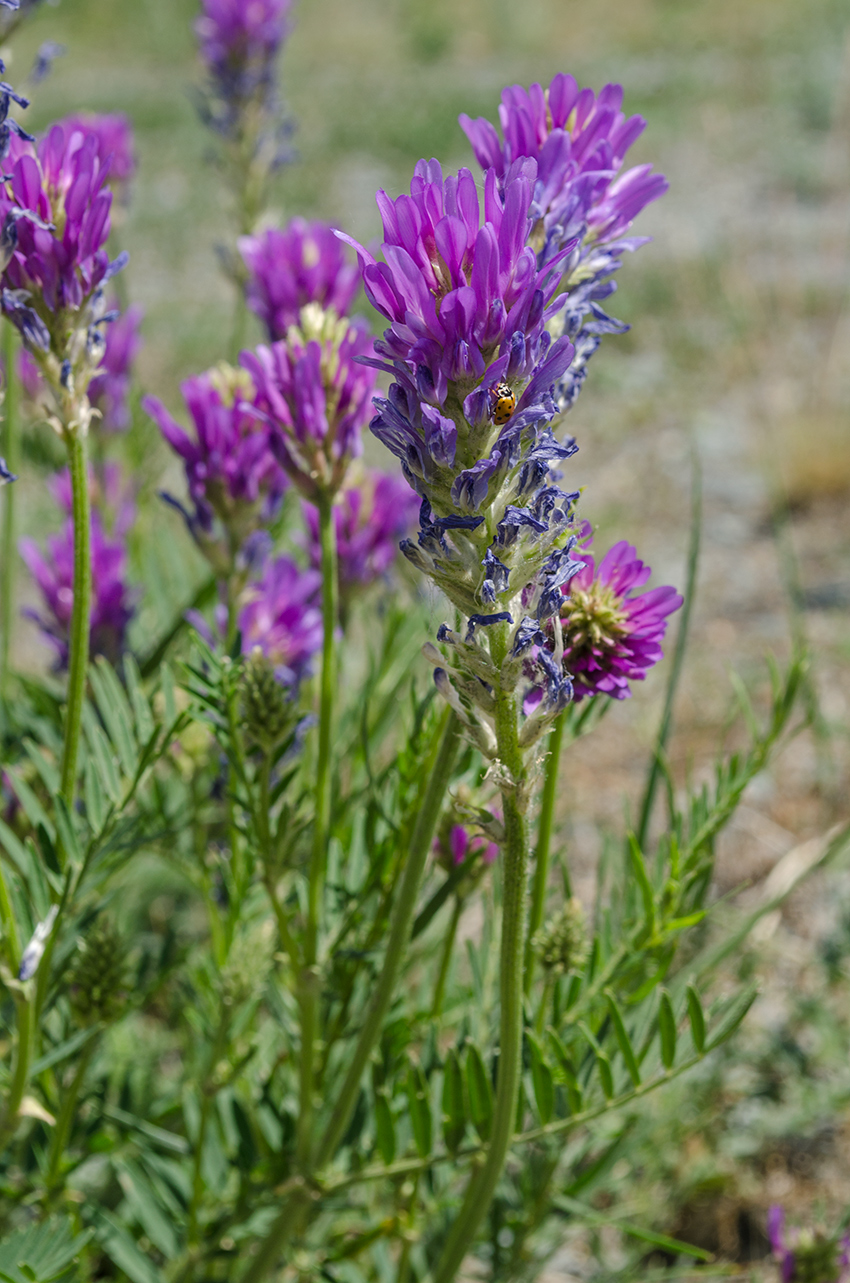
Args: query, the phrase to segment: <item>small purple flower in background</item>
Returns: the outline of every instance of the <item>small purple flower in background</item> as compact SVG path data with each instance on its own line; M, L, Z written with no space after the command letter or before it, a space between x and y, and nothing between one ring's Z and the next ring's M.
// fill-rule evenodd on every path
M17 477L8 468L5 461L1 455L0 458L0 486L16 481Z
M223 364L184 382L180 388L195 427L194 437L190 437L156 397L143 397L142 406L157 423L166 441L184 461L190 498L195 512L187 513L177 501L165 496L182 511L191 532L220 575L227 575L250 536L276 513L288 481L270 449L271 431L264 416L258 411L255 387L248 372ZM222 548L213 537L214 518L218 518L226 530L226 547Z
M341 492L334 507L340 592L343 601L359 587L364 587L387 573L399 550L399 541L410 534L416 523L420 502L399 476L368 470L362 482ZM307 546L311 564L317 571L320 567L319 524L318 510L306 501L301 505L310 538Z
M123 538L134 524L136 513L135 500L132 487L123 477L120 466L114 462L108 462L99 468L89 467L89 489L90 501L105 522L109 532ZM73 500L70 474L68 469L63 469L49 483L49 491L60 508L70 517L73 510Z
M667 627L667 617L682 605L683 599L673 587L663 587L637 592L650 578L651 568L638 559L635 548L622 540L610 549L597 568L592 554L578 551L573 554L585 564L562 590L564 597L560 612L563 641L563 667L572 676L576 703L586 695L606 694L619 700L630 697L629 681L643 680L650 668L664 656L660 645Z
M67 52L67 47L54 41L45 41L37 50L29 78L31 83L38 84L48 77L52 69L54 61Z
M498 857L498 846L481 834L471 835L466 827L454 823L443 841L439 838L434 839L434 849L440 862L453 869L479 856L484 866L492 865Z
M599 304L617 288L609 278L621 265L623 252L635 250L649 239L624 237L636 215L650 202L662 196L669 186L666 179L646 163L620 174L627 152L646 126L642 116L627 117L621 112L622 86L607 84L597 97L589 88L580 90L574 77L559 73L545 90L538 84L505 88L499 110L504 143L489 120L462 115L459 120L483 169L493 169L504 185L512 168L529 158L538 165L531 212L533 227L529 238L541 267L568 247L570 252L561 268L569 297L565 308L550 332L570 335L577 352L556 393L562 413L573 406L586 376L586 366L605 333L622 333L630 327L606 314Z
M208 74L208 83L201 96L200 108L203 121L230 142L248 145L252 160L261 159L266 170L289 160L288 150L281 144L290 130L282 120L276 81L276 64L280 49L289 32L289 15L293 0L202 0L202 12L195 25L200 55Z
M767 1219L767 1232L773 1256L779 1267L781 1283L846 1283L850 1275L850 1232L828 1234L822 1229L786 1229L784 1208L773 1204L769 1209Z
M90 472L90 487L94 506L91 530L92 569L93 576L90 645L91 655L103 655L114 664L125 648L126 631L133 614L133 599L125 581L127 559L125 537L135 515L134 506L124 490L117 465L111 465L100 480ZM44 554L33 539L23 539L20 544L21 554L35 581L42 598L41 612L26 609L22 613L40 627L45 639L56 651L55 668L59 671L67 669L69 654L69 634L74 594L74 523L68 516L59 534L48 537ZM67 470L54 480L51 489L59 505L69 514L71 508L71 486Z
M121 194L122 199L126 199L130 181L134 175L137 163L135 153L133 131L129 118L124 113L74 113L57 122L71 139L78 133L84 140L95 138L98 160L106 172L108 184Z
M277 680L285 686L296 684L309 672L311 660L321 647L323 638L321 611L318 604L321 576L315 570L302 570L289 558L268 559L261 576L249 584L243 596L243 604L238 617L238 626L241 633L243 654L249 655L258 647L274 667Z
M284 229L271 228L257 235L239 238L238 247L248 271L246 290L248 306L262 321L271 342L284 339L290 326L299 326L301 309L309 303L318 303L323 309L333 308L339 317L347 315L360 284L358 268L348 261L343 247L328 224L295 217Z
M291 327L285 340L241 354L240 363L252 378L257 389L256 404L271 428L271 446L287 474L305 497L314 502L322 495L333 496L344 483L351 460L362 452L362 431L370 416L376 373L357 359L372 354L372 340L365 325L322 310L318 304L308 304L301 312L300 327Z
M133 362L142 343L140 327L144 312L137 306L132 306L104 327L105 344L99 370L89 383L87 393L92 408L100 412L100 418L92 421L100 424L108 431L124 431L130 422L128 402ZM18 357L18 373L25 392L30 401L39 404L47 390L31 355L22 347Z

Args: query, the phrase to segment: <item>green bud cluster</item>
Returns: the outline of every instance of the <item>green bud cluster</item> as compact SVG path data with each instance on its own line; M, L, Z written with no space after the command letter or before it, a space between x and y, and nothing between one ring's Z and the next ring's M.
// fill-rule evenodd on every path
M555 917L543 925L533 938L533 947L544 970L551 975L561 975L581 969L586 960L588 952L587 926L583 907L577 898L571 897Z
M80 942L71 966L69 978L69 999L75 1019L82 1025L114 1021L122 1013L127 999L125 946L111 921L102 915Z
M271 751L281 743L292 730L294 719L293 704L286 691L275 678L273 665L259 647L255 647L245 662L241 679L242 714L245 727L251 739L264 751Z
M840 1242L834 1237L817 1230L801 1232L793 1248L794 1265L792 1278L794 1283L837 1283L843 1273L839 1259Z

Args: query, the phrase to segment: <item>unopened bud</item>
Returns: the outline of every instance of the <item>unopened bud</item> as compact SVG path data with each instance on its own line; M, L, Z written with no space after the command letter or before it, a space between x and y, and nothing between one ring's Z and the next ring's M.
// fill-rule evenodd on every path
M533 947L542 966L548 973L555 976L582 969L588 954L587 930L584 912L580 901L574 897L567 901L557 915L537 931L533 939Z
M101 916L80 943L72 965L69 980L69 998L75 1018L81 1025L113 1021L121 1014L127 997L124 987L126 981L125 950L123 942L109 919Z
M295 719L295 709L289 694L276 679L273 665L258 645L252 651L245 664L241 682L242 705L244 724L249 735L259 747L268 752L281 743L292 730Z

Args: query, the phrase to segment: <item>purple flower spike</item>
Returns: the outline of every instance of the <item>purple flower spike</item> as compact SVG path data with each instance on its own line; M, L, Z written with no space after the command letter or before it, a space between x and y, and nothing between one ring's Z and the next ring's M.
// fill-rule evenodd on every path
M361 434L370 414L376 373L359 359L370 356L373 349L369 333L358 321L350 322L311 303L301 311L301 329L290 328L287 339L241 354L240 362L257 387L257 406L272 429L271 445L284 470L306 498L315 502L321 494L334 495L344 483L350 461L362 452Z
M257 408L255 386L245 371L223 365L183 382L181 390L195 428L194 438L186 433L156 397L143 397L142 406L158 425L169 445L184 461L190 498L194 506L194 514L185 514L190 531L221 574L231 573L233 561L254 532L276 512L288 482L270 449L270 427ZM212 536L215 517L219 519L228 534L223 550Z
M103 655L114 664L125 648L126 630L133 613L132 597L126 585L126 551L122 537L108 537L100 513L92 512L91 536L92 558L92 606L90 636L91 655ZM37 623L47 641L56 651L55 668L60 671L67 668L69 655L69 634L74 592L74 524L69 518L59 534L49 537L46 542L46 553L42 553L34 540L21 540L20 550L42 596L41 611L25 610L23 614Z
M85 140L92 136L96 141L97 156L107 175L107 182L125 197L136 168L136 159L132 126L128 117L122 113L105 114L91 113L76 113L63 118L58 123L72 139L77 133Z
M626 236L633 220L647 204L663 195L669 184L647 164L621 173L626 153L646 126L641 116L625 117L621 110L622 86L608 84L597 97L590 89L580 90L574 78L560 73L545 90L537 83L527 90L517 85L504 90L499 113L504 142L490 122L462 115L459 120L483 169L497 173L504 189L516 167L535 162L536 178L530 212L534 224L528 240L536 252L539 267L561 258L564 285L569 291L566 307L549 328L552 335L567 334L575 344L576 356L555 390L560 412L571 409L585 380L587 363L606 333L623 333L628 326L605 313L600 304L617 289L610 276L621 267L623 253L637 249L646 239Z
M242 638L242 650L247 656L258 646L274 666L277 678L283 685L292 685L308 673L312 658L321 647L323 638L323 626L318 600L321 577L315 570L302 571L287 557L269 560L261 577L249 585L245 594L245 604L239 614L238 623Z
M419 508L419 503L407 484L398 476L376 472L368 472L362 484L343 490L334 508L340 591L343 599L387 573L398 552L400 539L409 535L415 526ZM312 504L304 503L302 507L310 538L308 547L311 564L318 570L321 562L318 511Z
M643 680L651 667L664 656L660 645L667 627L667 617L682 605L684 599L671 587L661 587L644 592L637 591L646 583L651 573L650 567L638 559L635 549L623 540L612 547L597 568L592 553L573 553L585 566L562 589L564 600L560 611L563 636L563 667L573 678L575 702L588 695L606 694L619 700L631 697L630 681Z
M2 239L6 254L3 307L32 349L44 352L51 342L55 314L83 309L110 273L124 264L117 259L111 270L105 246L110 230L111 193L107 188L109 165L102 160L96 136L55 124L37 146L14 136L6 166L11 168L11 180L0 190L0 218L3 224ZM63 345L63 335L56 334L57 354ZM101 316L86 319L96 324ZM64 317L60 328L68 328Z
M242 237L237 244L249 273L246 288L248 305L260 318L271 342L284 339L290 326L299 324L301 309L309 303L318 303L323 309L333 308L339 317L347 315L360 283L357 267L348 262L343 248L330 226L321 222L294 218L283 230L272 228L258 235Z

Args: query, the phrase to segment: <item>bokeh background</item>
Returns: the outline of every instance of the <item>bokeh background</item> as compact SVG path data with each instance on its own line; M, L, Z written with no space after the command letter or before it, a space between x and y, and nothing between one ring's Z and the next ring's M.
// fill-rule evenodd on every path
M733 915L756 902L774 865L847 814L850 678L850 310L850 10L839 0L411 0L301 0L282 64L283 91L293 120L296 162L281 173L274 199L280 221L296 213L328 218L365 241L379 234L374 189L402 190L418 157L434 155L450 168L472 162L457 114L494 116L502 87L570 71L584 84L623 83L626 109L648 119L632 163L652 161L670 178L670 193L641 214L636 230L655 239L623 266L611 312L634 325L629 335L605 340L571 420L581 451L570 467L601 549L628 537L656 569L654 582L684 584L695 458L703 488L703 540L691 644L678 703L671 761L677 780L708 778L719 747L735 743L730 672L737 672L760 702L767 690L765 653L787 660L794 637L811 645L807 701L813 724L754 786L720 847L716 888ZM761 977L762 995L735 1046L657 1102L607 1176L597 1200L745 1265L764 1256L765 1208L778 1200L804 1222L850 1209L850 965L850 891L844 868L816 873L730 966ZM216 244L231 239L231 209L192 97L199 78L192 31L194 0L66 0L43 7L17 37L9 78L20 85L42 40L68 46L48 80L34 88L28 126L37 130L68 110L125 111L135 126L140 168L116 237L132 256L123 287L147 314L137 383L179 410L178 382L228 355L234 300L217 262ZM664 677L659 672L564 763L561 834L585 895L609 830L635 800L659 713ZM179 474L140 412L124 448L146 505L134 547L135 578L148 584L133 635L140 649L201 581L204 571L177 517L157 504L153 493L165 481L180 491ZM631 1268L618 1235L591 1235L567 1227L550 1278L622 1275ZM19 496L19 532L43 535L56 518L42 482L51 443L43 427L28 434ZM21 622L12 651L20 669L47 669L34 626ZM21 566L21 600L30 596Z

